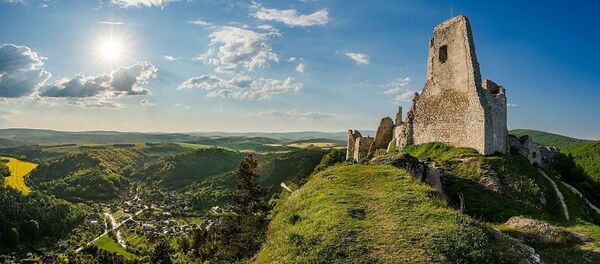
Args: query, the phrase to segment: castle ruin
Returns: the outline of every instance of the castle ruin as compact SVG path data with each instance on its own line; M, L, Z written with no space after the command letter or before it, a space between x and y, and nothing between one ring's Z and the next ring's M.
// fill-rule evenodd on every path
M489 80L482 80L476 56L472 33L469 21L465 16L456 16L435 27L429 46L426 83L421 94L416 93L413 99L412 105L404 121L401 106L396 116L395 121L388 117L382 119L376 133L375 138L364 138L357 130L349 130L348 134L347 159L359 160L379 149L401 149L409 145L433 142L440 142L459 147L470 147L485 155L506 152L508 138L505 88Z

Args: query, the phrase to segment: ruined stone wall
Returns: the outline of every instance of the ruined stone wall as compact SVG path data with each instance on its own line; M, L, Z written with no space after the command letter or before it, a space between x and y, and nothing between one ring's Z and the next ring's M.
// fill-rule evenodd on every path
M380 124L377 129L374 141L372 148L372 152L378 149L387 149L389 144L393 137L394 125L393 121L390 117L386 117L381 119Z
M365 157L369 156L369 152L374 141L374 138L370 137L358 137L355 142L354 153L353 159L356 161L359 161Z
M355 143L357 138L362 137L362 136L358 130L348 130L347 147L346 160L348 160L353 159L355 151Z

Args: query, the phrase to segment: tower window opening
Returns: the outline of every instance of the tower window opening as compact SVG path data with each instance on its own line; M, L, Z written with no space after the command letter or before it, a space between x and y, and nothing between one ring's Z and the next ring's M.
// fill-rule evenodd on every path
M448 57L447 50L447 45L442 45L444 46L439 47L438 58L440 63L445 63Z

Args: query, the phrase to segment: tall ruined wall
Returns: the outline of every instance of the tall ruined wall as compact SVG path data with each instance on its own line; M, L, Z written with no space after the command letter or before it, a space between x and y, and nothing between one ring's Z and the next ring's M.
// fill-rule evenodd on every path
M485 128L486 138L486 149L491 149L491 150L503 153L509 151L508 142L507 115L507 102L504 88L489 80L484 80L482 83L482 90L480 90L480 96L484 98L486 102L483 107L490 108L485 110L486 116L485 120L486 122Z
M362 136L358 130L348 130L347 148L346 159L346 160L350 160L354 158L355 149L355 145L356 139L362 137Z
M394 121L390 117L386 117L381 119L380 124L377 129L376 134L372 148L373 152L378 149L387 149L389 144L393 137L394 125Z
M409 113L413 115L412 130L412 144L420 144L430 142L443 142L451 145L474 148L484 155L492 154L497 151L505 152L507 142L494 144L493 136L495 131L493 120L496 114L492 111L496 108L489 104L498 101L485 94L488 92L483 88L478 63L476 57L472 34L468 19L462 15L443 22L435 28L433 36L429 44L427 79L422 93L413 100L413 104ZM501 127L503 122L499 121L496 126ZM504 118L504 131L506 128L506 123ZM507 136L503 134L496 137Z

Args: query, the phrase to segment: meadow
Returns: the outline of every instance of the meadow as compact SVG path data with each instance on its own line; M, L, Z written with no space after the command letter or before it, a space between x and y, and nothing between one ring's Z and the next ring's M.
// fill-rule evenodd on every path
M31 162L19 160L14 158L6 157L2 157L3 160L8 160L7 166L8 166L11 173L10 177L5 177L4 182L5 182L5 186L13 188L20 191L26 195L30 193L31 189L26 185L25 181L25 177L33 170L39 165Z

